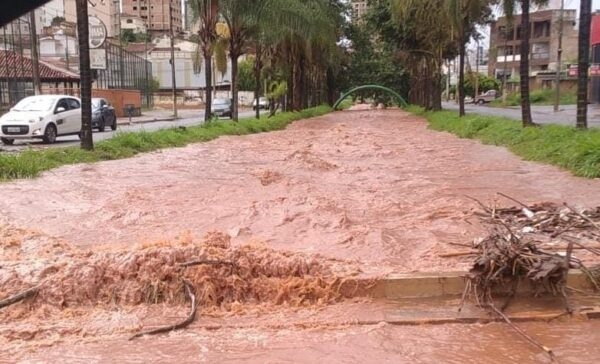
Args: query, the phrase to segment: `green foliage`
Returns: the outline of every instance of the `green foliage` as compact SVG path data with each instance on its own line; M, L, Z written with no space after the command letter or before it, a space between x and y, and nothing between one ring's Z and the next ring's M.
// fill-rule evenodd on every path
M238 81L239 89L245 91L254 91L256 86L256 79L253 72L254 70L254 59L251 58L246 60L239 62L238 77Z
M120 34L120 38L121 42L125 44L132 43L140 43L148 41L149 42L151 41L151 37L149 33L136 33L131 29L123 29Z
M501 82L493 77L489 77L485 75L479 74L478 77L478 91L480 94L485 92L489 90L500 90ZM465 76L465 95L475 96L475 79L476 75L473 71L469 74Z
M570 170L574 175L590 178L600 178L600 130L579 130L573 127L554 125L544 125L540 127L522 127L520 122L505 118L470 114L462 118L450 111L436 112L424 112L421 108L411 107L410 110L427 118L431 129L450 132L462 138L479 139L485 144L505 146L514 153L528 160L551 164Z
M530 92L530 103L536 105L553 105L555 98L555 89L541 89ZM490 104L493 106L517 106L521 105L521 100L520 93L513 93L508 95L507 95L505 103L501 99L495 100ZM560 97L560 105L576 104L577 100L577 96L576 91L567 91L565 92L561 92Z
M51 24L51 25L55 26L59 25L67 20L63 17L59 16L56 16L52 19Z
M366 28L352 25L347 29L348 36L352 43L352 49L348 66L344 73L345 77L342 84L347 89L368 84L375 84L387 87L394 90L400 94L403 98L407 98L409 89L408 76L401 64L395 59L394 54L391 50L377 48L376 44L370 40L371 33ZM381 91L366 90L360 91L355 95L360 98L373 98L380 102L387 103L392 101L388 93Z
M270 118L265 117L260 119L249 118L238 122L228 121L211 122L198 126L188 127L184 129L178 128L165 129L152 132L130 132L120 133L113 138L96 143L95 150L89 151L82 150L78 147L56 148L41 150L30 150L17 154L0 154L0 181L6 181L14 179L36 177L42 172L65 165L129 158L137 154L164 148L180 147L190 143L207 141L212 140L222 135L239 135L283 129L292 121L323 115L333 110L327 106L321 106L297 112L280 113Z

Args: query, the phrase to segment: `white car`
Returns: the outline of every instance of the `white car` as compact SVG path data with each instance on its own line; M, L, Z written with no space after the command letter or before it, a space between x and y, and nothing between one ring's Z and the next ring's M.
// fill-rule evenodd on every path
M269 102L267 98L265 97L260 97L258 100L258 105L259 109L268 109L269 107ZM257 100L255 99L252 104L253 110L256 110L257 104Z
M27 97L23 99L18 103L7 113L0 117L0 141L7 145L12 145L15 139L25 139L40 138L46 143L55 143L57 136L70 135L78 135L81 130L81 103L79 99L75 97L64 95L40 95Z

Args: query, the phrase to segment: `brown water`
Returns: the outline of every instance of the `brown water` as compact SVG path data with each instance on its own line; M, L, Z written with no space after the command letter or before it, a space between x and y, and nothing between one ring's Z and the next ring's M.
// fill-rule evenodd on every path
M80 248L128 247L134 244L174 238L187 234L199 237L214 229L232 235L234 243L261 241L277 249L321 254L328 257L360 261L366 271L448 270L468 267L465 259L439 258L438 253L449 249L448 242L468 243L485 231L470 213L476 206L465 193L486 202L493 200L496 191L501 191L525 202L548 200L586 206L600 205L600 181L577 178L556 168L523 161L503 149L428 130L424 121L397 110L369 110L333 113L322 117L297 122L284 131L246 136L223 137L212 142L150 153L132 159L64 167L45 173L41 178L1 184L0 214L6 220L18 226L36 230Z
M358 292L343 284L357 277L412 271L443 271L469 268L471 261L465 257L443 258L439 254L462 249L450 243L469 244L487 231L472 213L477 207L465 194L492 203L498 190L525 202L553 201L588 207L600 205L600 181L577 178L552 167L522 161L503 149L428 130L424 121L397 110L366 110L336 113L295 123L282 132L223 138L210 142L150 153L126 160L61 167L36 179L0 184L0 298L40 282L45 283L36 298L0 311L0 361L49 362L247 362L252 363L333 362L337 363L432 362L545 362L545 356L522 341L503 324L394 327L379 302L361 301L352 306L347 299ZM561 362L591 362L599 358L597 322L570 322L550 324L530 323L525 326L560 354ZM171 323L188 312L180 279L192 280L203 302L198 321L186 331L128 342L126 337L148 326ZM204 267L182 273L176 263L196 258L233 260L244 268L235 274L227 267ZM434 315L436 307L421 309Z
M20 361L32 363L39 362L90 363L114 362L125 363L160 362L195 363L366 363L549 363L548 356L524 341L505 325L501 323L465 325L454 324L431 326L397 326L381 323L370 325L348 325L336 327L287 328L269 329L254 328L211 330L196 330L176 333L166 336L128 342L123 339L115 339L75 344L59 344L52 348L36 350L19 356ZM600 321L546 324L542 323L528 323L521 326L554 351L560 363L595 363L600 359L600 348L597 344Z

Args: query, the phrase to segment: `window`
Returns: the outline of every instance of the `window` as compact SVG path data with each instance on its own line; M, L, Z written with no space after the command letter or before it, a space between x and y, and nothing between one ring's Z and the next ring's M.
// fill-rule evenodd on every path
M133 6L133 10L137 10L137 6Z
M57 112L59 108L64 108L65 111L69 109L69 106L66 100L67 99L62 99L60 100L59 100L56 106L55 111L56 112Z
M80 104L78 100L70 98L68 100L69 107L73 110L78 109L80 108Z
M132 24L133 22L133 20L131 19L127 19L126 22L128 24Z

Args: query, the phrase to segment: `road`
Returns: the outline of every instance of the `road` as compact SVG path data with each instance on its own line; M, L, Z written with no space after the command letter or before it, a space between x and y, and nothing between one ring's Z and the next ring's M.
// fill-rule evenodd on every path
M93 136L94 142L110 139L119 133L126 132L151 131L182 126L191 126L203 124L203 120L200 121L203 115L203 110L198 110L198 116L191 117L189 112L185 117L171 121L156 121L140 123L133 123L129 125L125 124L119 124L117 131L111 131L109 127L105 132L94 131ZM27 148L32 149L40 149L75 146L80 144L79 136L64 136L57 139L56 143L52 144L45 144L40 140L15 140L15 145L9 146L0 144L0 153L5 152L20 152ZM240 118L252 117L255 112L251 110L238 113ZM220 119L224 121L229 119Z
M552 106L538 106L532 105L532 117L535 122L541 124L575 125L576 117L576 105L565 105L561 106L561 110L555 113ZM471 104L465 104L466 113L475 113L485 115L500 116L521 121L521 111L520 107L509 107L503 108L484 105L483 106ZM593 127L600 127L600 107L595 105L588 105L588 126ZM458 110L458 105L454 102L442 102L443 109Z

